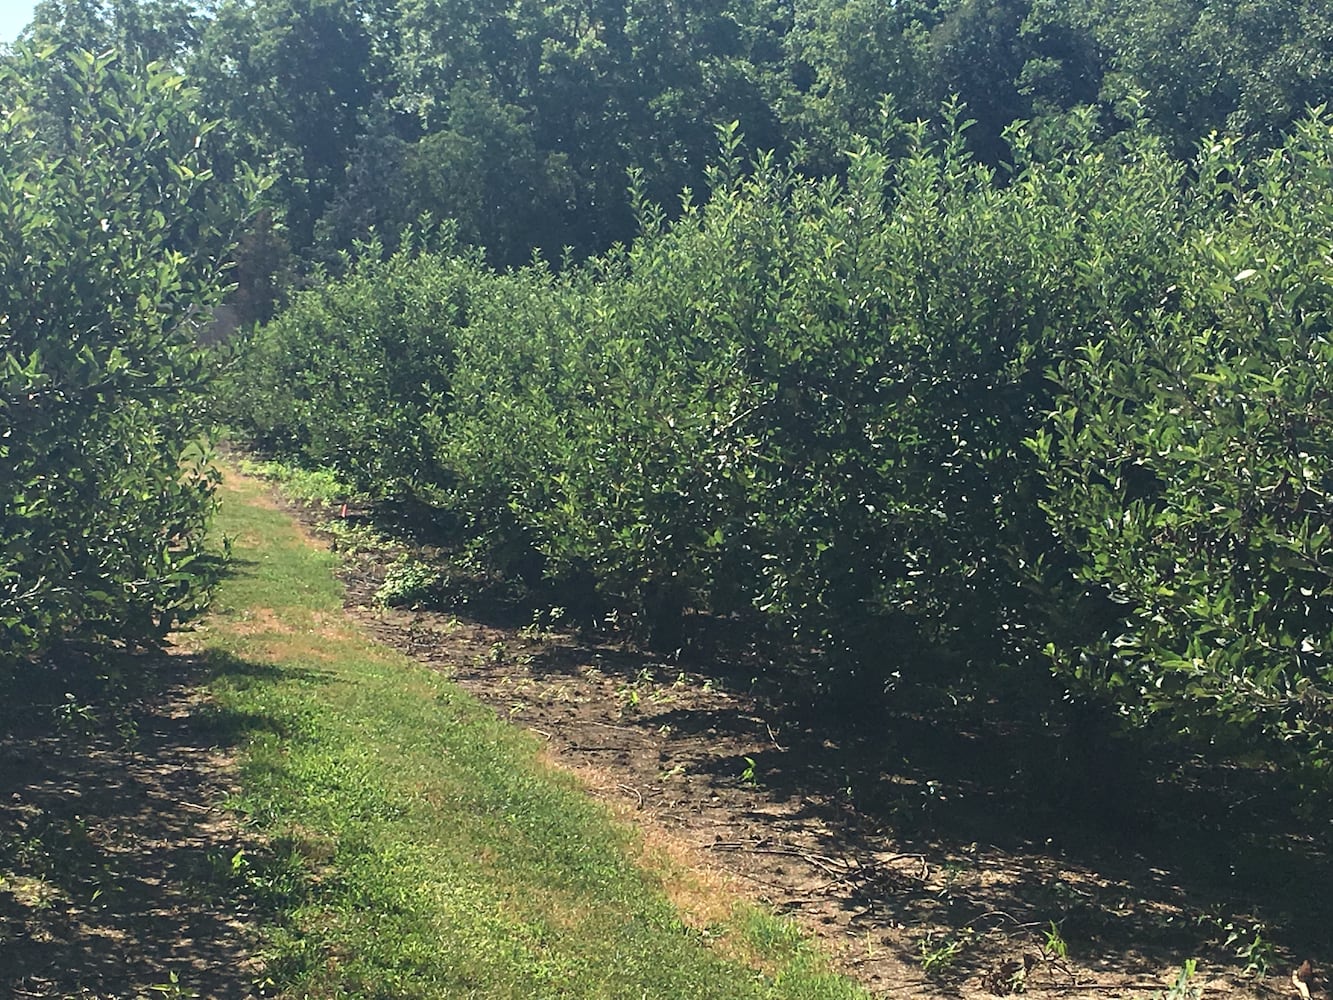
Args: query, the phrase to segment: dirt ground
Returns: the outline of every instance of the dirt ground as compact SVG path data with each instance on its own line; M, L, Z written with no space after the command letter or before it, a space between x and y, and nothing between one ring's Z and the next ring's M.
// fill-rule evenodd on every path
M79 999L207 996L221 1000L251 997L262 970L250 957L252 915L230 886L232 859L252 845L225 808L231 762L199 710L198 691L205 670L188 655L151 654L124 664L141 693L109 707L93 692L79 690L80 676L34 670L25 678L21 713L6 703L0 737L0 891L0 997Z
M1165 778L1140 780L1133 809L1120 810L1111 789L1050 787L1062 779L1022 737L939 713L878 716L872 725L852 725L808 705L785 704L763 685L764 664L727 636L728 623L710 623L723 638L669 658L652 656L610 634L571 633L535 611L470 602L441 610L384 608L375 595L399 549L360 548L343 528L365 521L365 511L342 511L342 524L326 530L336 511L300 508L308 526L346 554L347 607L382 639L441 671L543 742L548 760L580 776L589 789L692 865L746 895L789 914L822 941L840 968L883 997L1091 996L1145 998L1167 993L1188 959L1198 961L1192 981L1175 996L1301 997L1291 977L1300 960L1333 954L1329 932L1330 840L1291 833L1285 818L1293 804L1271 792L1263 773L1183 767ZM1327 995L1315 978L1313 997Z

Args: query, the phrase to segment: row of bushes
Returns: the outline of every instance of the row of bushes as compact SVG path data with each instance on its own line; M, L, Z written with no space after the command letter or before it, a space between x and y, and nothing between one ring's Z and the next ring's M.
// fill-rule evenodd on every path
M673 642L681 609L760 610L843 684L877 692L908 679L946 685L1050 675L1139 719L1160 714L1195 732L1265 732L1326 760L1333 689L1333 566L1329 295L1333 293L1333 138L1327 119L1311 117L1270 158L1249 162L1220 140L1183 165L1136 131L1094 145L1092 121L1070 120L1056 133L1010 132L1014 168L1000 173L970 160L955 121L937 143L922 125L894 125L853 151L845 180L812 180L770 156L743 163L735 130L725 130L704 203L686 196L678 222L636 197L641 237L581 266L492 273L472 257L405 250L384 261L372 252L345 278L299 296L283 316L242 344L222 405L234 427L266 447L334 468L381 496L409 491L468 523L501 564L545 575L646 615L659 641Z
M153 640L201 606L209 578L201 560L213 485L203 421L202 386L208 367L195 347L192 320L220 298L228 221L240 216L240 186L217 183L207 168L207 127L181 79L160 67L126 66L111 54L22 50L6 56L0 77L0 471L0 666L12 665L60 641Z

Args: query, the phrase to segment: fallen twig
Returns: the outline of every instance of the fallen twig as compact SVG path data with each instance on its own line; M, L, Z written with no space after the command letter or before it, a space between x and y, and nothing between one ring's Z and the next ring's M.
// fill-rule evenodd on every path
M779 883L771 882L743 871L719 865L718 869L730 875L742 878L771 889L777 890L790 895L791 891L790 887Z
M757 844L748 844L741 842L718 842L706 846L710 849L745 851L755 853L796 857L831 875L839 874L834 866L842 866L843 870L842 874L849 874L861 870L859 865L843 859L837 859L789 847L764 847L762 841Z
M590 724L595 726L633 734L641 737L646 736L641 730L629 727L621 726L595 721Z

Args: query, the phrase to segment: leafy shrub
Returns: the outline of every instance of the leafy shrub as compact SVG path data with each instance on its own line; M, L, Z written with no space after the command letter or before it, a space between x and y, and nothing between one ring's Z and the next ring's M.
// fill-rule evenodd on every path
M1046 508L1059 533L1080 557L1078 577L1116 605L1118 618L1093 647L1059 649L1057 654L1079 677L1110 692L1136 718L1169 712L1177 726L1212 735L1219 721L1242 733L1261 731L1292 741L1309 757L1329 761L1333 699L1333 265L1333 137L1327 118L1312 117L1282 147L1258 163L1245 163L1225 141L1208 145L1197 163L1199 179L1191 194L1197 214L1213 219L1186 239L1187 267L1156 303L1133 322L1112 323L1054 374L1061 389L1049 425L1032 441L1053 491Z
M761 606L791 623L796 635L861 677L869 694L902 670L946 684L985 664L1026 662L1034 650L1030 637L1051 610L1034 601L1033 586L1046 590L1059 554L1038 504L1042 486L1021 442L1039 422L1049 390L1044 368L1086 339L1106 316L1135 309L1141 288L1167 269L1178 223L1174 184L1180 172L1150 141L1130 133L1118 147L1096 149L1076 131L1040 160L1025 154L1026 136L1013 136L1019 162L1008 180L969 159L956 125L949 140L932 145L920 126L902 129L907 152L892 158L873 142L856 149L843 187L792 182L764 251L769 261L743 296L756 307L742 326L752 339L742 346L760 404L738 431L754 442L746 545L761 555Z
M1170 711L1180 727L1227 723L1285 734L1322 753L1327 738L1329 361L1329 126L1314 118L1272 159L1250 164L1221 141L1184 166L1139 130L1094 144L1095 121L1076 114L1043 131L1011 130L1012 168L1002 174L970 158L953 108L944 139L888 120L884 138L858 142L844 180L813 180L769 155L744 165L735 128L726 129L704 202L685 195L676 222L632 191L642 235L631 245L558 272L543 263L498 275L468 259L397 255L312 294L251 342L242 399L259 436L377 483L422 489L470 527L502 568L556 581L568 606L590 597L640 615L651 640L677 644L685 609L757 609L863 705L901 679L952 687L1017 683L1025 699L1047 705L1073 692L1079 731L1109 702L1132 720ZM293 399L266 417L264 385L288 386Z
M470 259L424 253L409 240L408 245L385 260L373 244L343 280L325 282L299 295L276 320L233 347L238 356L219 391L218 414L244 438L264 450L328 466L355 487L376 497L437 486L442 473L422 416L448 410L454 353L454 328L467 322L477 267Z
M208 168L208 124L199 118L182 80L159 66L132 67L110 54L19 49L0 70L0 426L0 504L0 662L13 662L61 639L113 637L136 641L154 638L200 606L209 579L200 558L214 480L196 395L207 371L193 348L193 319L219 300L228 223L244 211L238 186L218 183Z
M432 603L438 600L447 582L440 569L403 557L388 568L384 581L375 593L375 601L384 607L411 607Z

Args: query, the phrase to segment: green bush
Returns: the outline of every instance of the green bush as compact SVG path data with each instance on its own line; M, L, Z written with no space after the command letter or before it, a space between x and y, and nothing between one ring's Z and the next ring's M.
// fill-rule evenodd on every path
M330 467L357 489L379 497L439 487L442 474L425 415L446 412L450 406L455 328L468 322L471 298L482 271L471 259L424 253L410 238L407 246L384 260L377 245L363 248L364 255L342 280L323 282L299 295L274 322L231 345L237 356L218 391L218 413L238 434L263 450Z
M1045 507L1061 536L1079 556L1078 578L1113 602L1120 614L1096 644L1055 650L1060 662L1083 680L1105 689L1136 718L1167 712L1176 727L1216 737L1220 722L1239 735L1260 732L1293 742L1307 758L1328 762L1333 748L1333 356L1333 132L1327 117L1304 121L1282 148L1258 162L1246 163L1226 141L1210 143L1197 162L1198 181L1190 193L1195 213L1211 221L1186 238L1187 267L1152 307L1132 322L1113 323L1054 373L1061 390L1049 424L1032 442L1053 492Z
M967 157L957 126L943 144L930 144L919 126L892 138L907 150L895 158L871 142L854 151L845 187L792 181L761 257L743 243L738 252L764 261L742 298L753 304L744 349L759 404L737 431L754 442L746 541L762 566L761 606L791 623L795 635L865 681L870 694L901 672L949 685L986 665L1027 663L1034 648L1030 638L1051 610L1033 598L1048 587L1059 556L1039 505L1041 484L1022 442L1039 423L1050 389L1044 369L1088 338L1106 316L1136 309L1141 289L1169 269L1179 222L1174 187L1180 171L1149 141L1131 133L1118 146L1095 149L1076 131L1039 159L1025 154L1026 136L1012 137L1020 159L1011 177L1000 177Z
M207 371L193 347L195 321L220 299L227 226L244 212L238 186L217 182L208 167L209 124L199 118L182 80L160 66L132 67L110 54L19 49L0 68L0 398L0 506L0 662L12 663L60 640L111 637L137 641L153 639L200 606L209 580L200 560L214 480L197 395Z
M726 130L706 201L685 197L675 222L636 194L641 237L583 265L492 273L467 260L398 256L311 295L249 346L251 424L320 461L384 483L431 483L430 497L467 523L499 566L556 581L568 606L588 596L641 617L648 638L677 644L684 610L759 610L828 681L868 705L897 682L1020 694L1042 706L1072 694L1084 720L1109 705L1131 720L1169 711L1180 729L1206 720L1290 735L1322 753L1327 729L1329 613L1329 126L1313 119L1273 158L1252 164L1218 141L1193 164L1179 164L1141 130L1095 144L1092 118L1072 114L1057 127L1009 133L1015 164L1003 174L971 160L954 111L944 140L890 121L883 139L858 142L845 180L813 180L769 155L743 165L735 128ZM431 335L402 335L418 298L436 304ZM264 417L265 377L298 397Z

